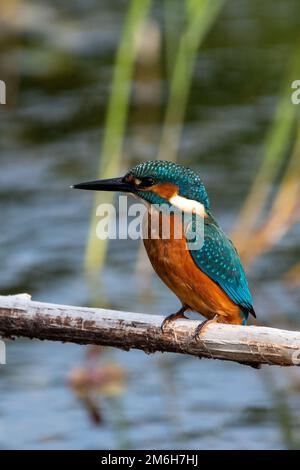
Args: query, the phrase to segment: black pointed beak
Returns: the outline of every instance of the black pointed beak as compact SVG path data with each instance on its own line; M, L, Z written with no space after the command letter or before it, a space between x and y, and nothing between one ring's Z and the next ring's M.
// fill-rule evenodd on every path
M135 189L134 185L127 182L121 177L117 178L101 180L98 180L76 184L71 188L79 189L99 191L116 191L134 193Z

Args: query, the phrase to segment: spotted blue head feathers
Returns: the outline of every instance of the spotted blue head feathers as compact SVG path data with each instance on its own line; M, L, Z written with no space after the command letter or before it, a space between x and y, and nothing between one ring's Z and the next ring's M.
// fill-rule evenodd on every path
M200 202L204 206L206 210L209 210L210 203L203 181L197 173L191 169L175 163L167 161L156 160L154 161L147 161L137 165L129 171L125 177L132 177L143 180L144 179L151 179L153 184L171 183L177 186L179 195L185 198ZM150 197L150 202L155 202L154 199L155 196L144 191L139 194L142 198L149 199Z

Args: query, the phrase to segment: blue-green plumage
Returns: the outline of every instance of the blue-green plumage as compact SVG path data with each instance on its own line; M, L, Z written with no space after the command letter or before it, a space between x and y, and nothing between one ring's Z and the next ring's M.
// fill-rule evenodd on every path
M252 304L253 304L251 293L250 293L246 276L236 249L230 240L218 225L210 214L204 225L204 245L198 250L190 250L190 253L197 266L221 287L232 300L236 304L240 306L242 312L247 320L249 312L255 316Z

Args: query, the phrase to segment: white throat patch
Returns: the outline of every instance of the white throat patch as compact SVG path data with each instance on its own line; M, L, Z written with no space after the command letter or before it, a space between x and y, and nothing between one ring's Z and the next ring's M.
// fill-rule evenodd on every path
M200 202L185 198L181 196L177 195L171 197L169 201L173 206L184 212L194 213L202 217L206 217L206 213L204 205Z

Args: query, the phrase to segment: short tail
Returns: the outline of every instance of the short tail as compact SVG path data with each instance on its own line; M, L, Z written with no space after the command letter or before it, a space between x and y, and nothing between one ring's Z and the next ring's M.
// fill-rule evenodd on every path
M248 321L249 314L253 315L254 318L256 318L256 314L253 307L251 306L252 307L245 308L241 308L241 312L243 324L244 326L247 325L247 321Z
M253 307L251 306L252 307L248 309L248 312L252 315L253 315L254 318L256 318L256 314Z

